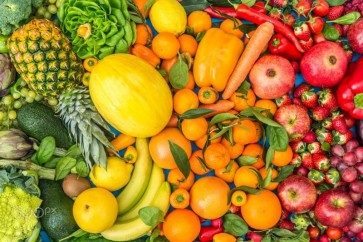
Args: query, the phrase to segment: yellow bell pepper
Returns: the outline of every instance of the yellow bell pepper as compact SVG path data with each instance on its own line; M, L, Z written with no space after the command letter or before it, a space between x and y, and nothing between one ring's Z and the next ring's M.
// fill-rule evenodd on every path
M229 34L218 28L210 28L206 33L199 44L193 65L193 71L195 82L199 87L212 86L219 92L223 91L232 72L243 50L244 45L241 39L231 34Z

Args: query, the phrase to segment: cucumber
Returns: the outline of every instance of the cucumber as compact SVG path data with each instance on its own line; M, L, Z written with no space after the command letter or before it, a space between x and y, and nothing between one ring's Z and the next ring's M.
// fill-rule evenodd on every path
M29 136L34 138L40 141L44 138L48 136L54 137L56 142L56 146L62 148L67 149L74 144L69 134L67 129L59 118L55 116L55 114L51 108L47 106L37 102L26 104L19 109L17 113L17 119L19 128L25 133Z

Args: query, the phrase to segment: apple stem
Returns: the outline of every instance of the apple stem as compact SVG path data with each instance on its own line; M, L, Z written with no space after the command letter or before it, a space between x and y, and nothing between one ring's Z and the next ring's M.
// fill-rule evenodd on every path
M355 108L359 108L362 109L363 107L363 93L361 93L354 96L354 104Z
M267 75L270 77L274 77L276 74L276 72L272 69L268 69L267 71Z
M332 64L336 64L337 60L335 56L330 56L329 58L329 62Z

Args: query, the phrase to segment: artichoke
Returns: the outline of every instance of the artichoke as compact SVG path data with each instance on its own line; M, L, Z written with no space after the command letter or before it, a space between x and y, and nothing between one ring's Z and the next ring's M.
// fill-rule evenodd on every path
M15 129L8 129L10 130L6 130L0 131L0 158L9 159L18 159L25 158L30 154L34 152L33 146L33 142L26 134L19 130Z
M11 62L10 58L8 54L0 54L0 97L1 97L5 95L9 92L9 88L14 84L16 75L16 71L14 67Z

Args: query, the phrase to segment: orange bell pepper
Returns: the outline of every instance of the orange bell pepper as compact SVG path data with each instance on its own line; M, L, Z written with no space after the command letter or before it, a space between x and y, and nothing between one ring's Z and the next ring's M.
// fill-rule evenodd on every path
M244 46L242 40L235 36L227 33L218 28L210 28L205 34L199 44L193 65L193 71L195 82L199 87L213 86L218 92L223 91L232 72L243 50Z

